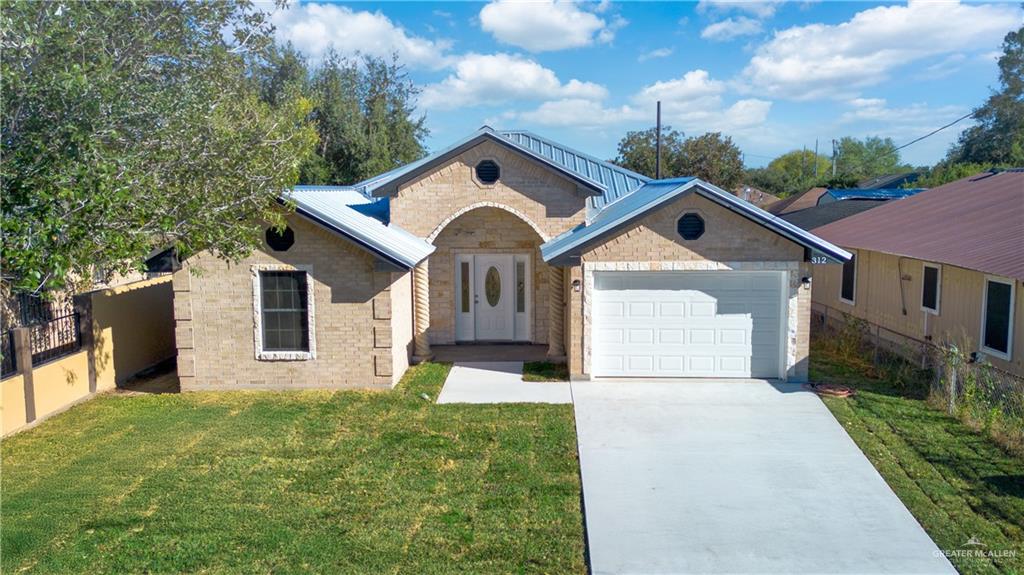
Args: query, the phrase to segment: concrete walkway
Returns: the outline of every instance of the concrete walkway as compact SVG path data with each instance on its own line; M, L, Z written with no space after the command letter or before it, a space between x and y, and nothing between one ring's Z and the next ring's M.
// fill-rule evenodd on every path
M568 382L526 382L522 381L523 361L509 361L507 362L458 362L454 364L437 399L437 403L472 403L481 404L504 403L538 403L567 404L573 402Z
M816 395L792 385L755 381L690 381L682 382L573 382L589 553L594 575L631 573L956 573L948 562Z

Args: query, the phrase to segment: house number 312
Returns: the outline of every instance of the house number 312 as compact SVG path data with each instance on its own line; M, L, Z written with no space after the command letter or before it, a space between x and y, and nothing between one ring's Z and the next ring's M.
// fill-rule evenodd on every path
M814 264L823 264L827 263L827 258L824 256L812 256L811 259L811 263Z

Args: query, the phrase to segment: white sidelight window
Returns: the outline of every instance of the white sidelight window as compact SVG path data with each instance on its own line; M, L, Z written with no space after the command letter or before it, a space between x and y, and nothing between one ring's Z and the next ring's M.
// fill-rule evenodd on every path
M1010 360L1012 356L1015 289L1015 282L1001 278L986 276L983 296L981 346L983 351L1005 360Z

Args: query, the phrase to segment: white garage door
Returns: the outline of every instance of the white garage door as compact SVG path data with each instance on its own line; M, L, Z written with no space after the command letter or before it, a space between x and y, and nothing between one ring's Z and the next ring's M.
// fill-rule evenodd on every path
M780 371L783 320L783 272L752 272L711 271L703 272L596 272L592 321L594 340L592 351L592 371L595 376L661 377L779 378Z

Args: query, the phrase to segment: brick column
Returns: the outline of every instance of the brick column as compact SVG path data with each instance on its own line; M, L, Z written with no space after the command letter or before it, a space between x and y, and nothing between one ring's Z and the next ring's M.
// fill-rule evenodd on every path
M414 362L429 361L432 357L427 331L429 326L430 319L429 300L429 283L428 260L424 260L413 270L414 292L414 337L415 347Z
M93 320L92 307L92 295L88 293L74 296L73 301L74 309L79 315L79 326L81 346L87 350L88 370L88 387L90 393L95 393L97 389L97 366L96 331Z
M564 269L552 265L549 269L549 292L548 296L549 306L549 316L548 320L549 332L548 337L549 349L547 354L549 358L556 359L564 358L565 354L564 339Z

